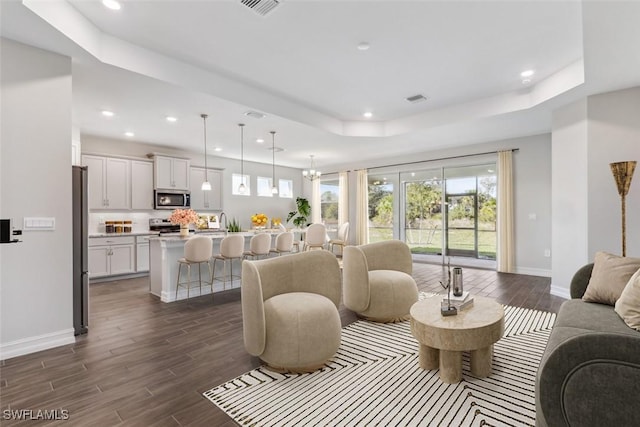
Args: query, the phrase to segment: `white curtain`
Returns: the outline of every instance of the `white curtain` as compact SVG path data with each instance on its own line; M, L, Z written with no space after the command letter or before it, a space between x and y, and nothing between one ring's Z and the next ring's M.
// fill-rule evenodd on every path
M348 184L348 172L339 172L339 182L338 219L338 224L342 224L349 220L349 214L348 195L349 191Z
M497 216L497 271L502 272L512 272L514 267L514 222L513 179L512 150L498 152L498 162L497 205L498 209Z
M312 191L311 204L310 202L311 208L311 215L312 223L322 223L321 212L321 204L320 183L320 179L316 179L312 181Z
M368 231L368 177L367 170L359 170L357 173L357 190L356 195L357 199L356 222L356 245L368 244Z

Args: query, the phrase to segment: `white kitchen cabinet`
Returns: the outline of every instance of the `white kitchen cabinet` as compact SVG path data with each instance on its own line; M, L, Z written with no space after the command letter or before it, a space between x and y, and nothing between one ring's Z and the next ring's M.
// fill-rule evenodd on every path
M147 236L136 236L136 272L142 272L149 271L149 241Z
M153 162L145 161L131 160L131 208L140 210L147 209L154 209L153 181Z
M136 271L135 267L135 238L132 236L114 237L110 237L90 238L88 245L88 256L89 272L90 278L95 278L114 275L133 273Z
M82 158L83 165L88 166L88 199L89 209L108 209L117 210L130 209L131 205L130 190L130 161L125 159L98 156L88 155L84 155Z
M164 189L189 190L189 171L190 161L186 159L155 155L154 158L154 185L156 189Z
M207 173L208 179L212 187L212 191L204 191L200 189L205 175L205 169L198 167L190 167L191 197L191 208L197 211L211 211L222 210L222 171L208 168Z

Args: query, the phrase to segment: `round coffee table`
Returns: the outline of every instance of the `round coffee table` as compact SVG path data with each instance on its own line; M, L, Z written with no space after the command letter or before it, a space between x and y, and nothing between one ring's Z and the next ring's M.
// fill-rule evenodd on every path
M474 296L473 306L461 310L454 316L442 316L440 310L442 297L439 295L416 302L410 309L412 335L420 342L419 355L419 364L421 368L427 370L440 369L439 376L444 383L456 383L462 380L462 351L470 351L471 367L472 374L478 377L485 377L490 374L493 354L493 344L501 338L504 331L504 309L500 304L489 298Z

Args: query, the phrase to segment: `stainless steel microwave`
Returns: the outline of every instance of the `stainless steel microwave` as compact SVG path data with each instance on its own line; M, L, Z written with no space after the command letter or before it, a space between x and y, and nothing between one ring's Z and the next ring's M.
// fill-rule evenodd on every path
M154 190L154 209L167 209L190 208L190 192L185 190L180 191L168 190Z

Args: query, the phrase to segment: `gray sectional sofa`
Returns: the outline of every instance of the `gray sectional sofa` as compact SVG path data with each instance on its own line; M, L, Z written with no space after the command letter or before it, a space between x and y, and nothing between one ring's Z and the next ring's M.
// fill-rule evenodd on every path
M564 426L587 427L609 427L640 426L640 332L628 327L615 311L613 306L581 301L593 269L593 263L580 268L573 278L570 291L572 299L563 303L560 309L537 374L536 383L536 426L560 427Z

